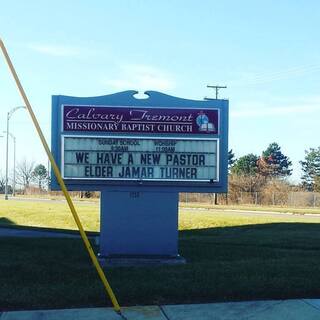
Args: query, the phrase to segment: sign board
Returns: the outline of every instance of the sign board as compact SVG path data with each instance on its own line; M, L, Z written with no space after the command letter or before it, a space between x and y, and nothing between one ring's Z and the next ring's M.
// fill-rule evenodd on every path
M182 99L155 92L148 92L149 99L135 99L131 90L113 95L89 98L53 96L52 123L52 150L63 177L70 190L99 190L110 187L123 187L134 188L138 186L142 190L149 190L150 186L168 191L215 192L225 192L227 183L227 162L228 102L224 100L199 101ZM52 176L52 189L59 189L55 180Z
M62 167L62 174L64 179L89 179L94 180L98 179L123 180L173 181L190 181L195 182L200 181L218 181L218 140L214 138L203 138L199 139L185 138L177 138L126 137L116 136L112 137L96 136L63 136L62 147L63 152Z

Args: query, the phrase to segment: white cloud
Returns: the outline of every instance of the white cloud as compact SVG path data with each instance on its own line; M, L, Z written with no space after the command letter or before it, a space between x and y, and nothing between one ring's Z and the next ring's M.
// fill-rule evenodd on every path
M67 57L76 56L80 54L81 50L80 48L69 46L62 45L42 44L29 44L28 46L31 50L44 54L54 56Z
M115 90L122 90L135 89L140 91L153 90L171 90L175 88L175 82L172 75L164 71L152 66L140 64L124 64L119 69L119 76L115 78L111 79L104 79L103 83Z
M240 106L235 110L231 110L230 113L231 116L236 118L241 117L270 117L283 115L290 116L295 116L303 114L307 114L319 112L320 114L320 104L319 97L310 98L310 97L300 102L295 101L293 102L288 101L280 103L280 106L270 105L264 105L257 103L251 102L245 105Z
M289 68L285 69L281 69L264 72L243 72L238 75L238 79L230 82L229 83L230 86L247 86L262 85L282 80L283 81L289 79L293 79L305 76L311 74L320 72L320 64L311 64L309 65L303 65L293 66Z

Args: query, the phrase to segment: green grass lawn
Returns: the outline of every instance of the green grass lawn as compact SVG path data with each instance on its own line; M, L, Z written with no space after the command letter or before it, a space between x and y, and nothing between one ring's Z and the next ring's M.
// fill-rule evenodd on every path
M65 202L57 201L19 201L11 200L7 201L0 199L0 225L44 227L51 228L73 230L77 230L77 227ZM263 216L259 217L244 217L237 215L230 215L227 217L222 211L227 208L234 209L238 208L244 211L247 207L234 207L216 206L212 209L207 205L202 205L202 209L207 207L208 211L192 211L192 214L182 206L180 207L179 218L179 226L180 230L228 226L234 226L246 224L254 224L289 221L290 222L296 221L301 222L300 216L295 220L290 217L277 217L267 218ZM86 231L99 231L99 202L90 203L86 202L76 202L75 206ZM309 213L306 209L300 209L299 213ZM260 210L268 211L266 207L260 207ZM281 212L288 212L283 207ZM311 213L317 213L316 208ZM320 217L316 221L320 222ZM250 206L247 210L251 210Z
M10 201L0 200L0 225L11 225L43 227L62 229L68 229L75 230L77 227L69 210L67 203L59 201L51 201L47 202L43 201L20 201L8 200ZM77 202L76 207L84 227L88 231L99 231L99 203L87 203Z
M320 254L320 219L304 220L300 217L268 217L260 216L248 217L211 211L182 211L179 215L179 250L181 255L187 259L188 264L176 266L106 268L106 274L122 305L173 303L187 303L260 299L271 299L320 297L320 274L319 270ZM74 239L42 239L0 238L0 310L15 309L75 307L110 305L94 269L80 240ZM61 203L44 203L0 201L0 219L2 223L23 224L59 228L75 228L66 205ZM94 231L98 229L98 205L77 204L81 218L88 230Z

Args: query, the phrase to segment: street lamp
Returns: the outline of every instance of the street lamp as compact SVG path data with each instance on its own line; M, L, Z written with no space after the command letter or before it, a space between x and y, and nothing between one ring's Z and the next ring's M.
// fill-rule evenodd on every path
M8 133L13 140L14 144L14 158L13 163L14 161L13 168L14 168L13 171L13 186L12 191L13 189L12 195L14 198L15 194L16 177L15 175L16 173L16 137L12 134L9 132ZM3 133L7 133L7 131L3 131Z
M9 121L14 112L20 109L26 109L26 107L24 106L19 106L10 110L7 114L7 122L6 139L6 171L5 188L5 200L8 200L8 155L9 151L8 147L9 133Z

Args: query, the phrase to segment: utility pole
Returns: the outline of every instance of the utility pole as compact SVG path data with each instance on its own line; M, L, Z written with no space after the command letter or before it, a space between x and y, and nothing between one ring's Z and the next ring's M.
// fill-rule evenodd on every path
M8 158L9 148L8 144L9 136L9 121L14 112L18 110L19 109L26 109L26 107L24 106L19 106L10 110L7 114L7 121L6 140L6 170L5 189L5 200L8 200Z
M8 200L8 163L9 145L9 126L10 112L8 112L7 115L7 123L6 146L6 170L5 187L5 200Z
M216 95L215 99L206 97L203 99L208 100L213 100L218 99L219 88L220 89L226 89L227 87L228 86L211 85L207 85L207 88L211 88L215 89ZM214 204L217 205L218 203L217 193L214 193Z
M216 93L216 95L215 99L219 99L218 98L219 89L223 89L227 88L227 86L223 86L215 85L217 86L211 85L207 85L207 88L211 88L215 89ZM212 100L214 99L210 98L205 97L206 100Z
M13 178L12 195L14 198L15 194L16 178L16 137L12 134L9 132L3 131L3 133L5 133L10 136L13 140L14 144L14 152L13 169Z

